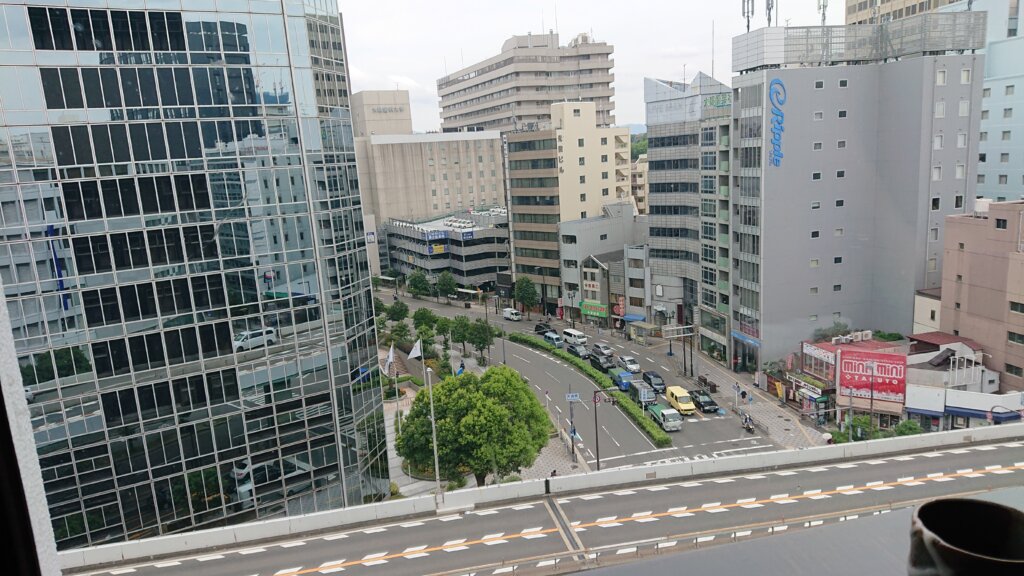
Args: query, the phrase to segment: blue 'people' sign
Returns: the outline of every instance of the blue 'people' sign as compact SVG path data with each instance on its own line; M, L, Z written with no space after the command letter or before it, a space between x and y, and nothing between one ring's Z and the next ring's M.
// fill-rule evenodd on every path
M782 149L782 139L784 128L784 114L781 107L786 103L787 95L784 83L780 79L776 78L771 80L769 87L768 97L771 108L771 146L770 159L772 166L780 167L783 156Z

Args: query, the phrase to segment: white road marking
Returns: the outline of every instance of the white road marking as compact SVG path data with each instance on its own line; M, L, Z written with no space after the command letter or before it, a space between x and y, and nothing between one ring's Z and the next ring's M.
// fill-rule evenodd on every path
M499 568L495 570L491 573L494 574L501 574L511 572L513 571L515 567L513 566L509 566L507 567Z
M299 567L288 568L275 572L275 576L280 576L278 575L293 573L302 570L303 566L299 566Z
M934 482L942 482L955 481L957 477L945 476L941 476L943 477L938 477L932 478L930 479Z
M617 519L617 516L611 516L609 517L599 518L594 522L601 527L610 527L621 526L622 524L617 522L613 522Z
M413 559L421 557L429 556L429 553L419 552L426 548L426 545L421 545L408 548L402 553L403 557L409 559Z
M481 511L473 512L474 515L480 516L484 516L491 515L499 513L499 511L497 510L483 510Z
M992 473L1001 475L1005 474L1009 474L1014 472L1013 470L1005 469L999 469L997 470L993 470Z
M817 526L823 524L824 520L815 520L807 523L806 526L810 527Z
M660 368L665 371L668 372L671 370L667 367L663 365L660 365Z
M995 450L998 448L995 446L990 446L987 445L983 446L978 446L974 448L975 450L980 451L988 451Z
M753 502L757 499L755 498L743 498L745 499L740 499L736 501L737 504L741 504Z
M363 530L364 535L365 534L372 534L376 533L385 532L387 528L370 528L372 529Z
M283 548L288 548L301 546L305 545L305 541L297 541L295 542L291 542L280 544L279 546Z
M819 472L826 471L829 469L826 467L817 467L815 468L811 468L807 470L810 472Z
M176 566L181 565L181 562L173 561L169 562L166 562L162 563L154 564L154 567L158 567L159 568Z
M451 552L468 549L468 546L462 546L461 544L466 543L466 538L448 541L443 544L443 549L447 552Z
M331 541L340 539L344 539L350 537L346 534L335 534L333 535L329 535L322 538L324 540ZM419 525L423 523L415 523Z
M935 478L944 476L944 472L937 472L935 473L931 473L927 474L927 478ZM871 486L870 482L868 485Z
M649 487L645 489L650 492L654 492L667 490L670 489L666 486L656 486L652 487Z
M614 492L613 494L617 496L623 496L636 494L636 492L631 490L623 490L625 491Z
M518 511L522 510L531 509L535 506L531 504L526 504L522 505L513 506L511 510L516 510Z
M245 555L253 554L263 552L267 551L266 550L265 548L251 548L253 549L248 549L239 551L238 554Z
M200 562L205 562L215 560L223 559L224 557L223 555L215 554L216 555L211 555L200 557L194 558Z
M682 507L678 507L670 508L667 512L672 516L678 518L693 516L693 514L686 511L688 507L684 506Z
M711 535L712 536L705 536L696 538L695 542L698 543L706 542L714 540L715 536Z
M494 545L506 543L509 541L500 538L504 535L503 531L502 533L497 533L485 535L482 539L484 544L489 546Z
M872 481L866 483L865 486L870 488L871 487L881 485L885 482L881 481ZM942 473L938 473L939 476ZM929 475L930 478L933 475Z
M854 468L858 465L849 463L844 463L846 464L840 464L836 465L836 468L845 469Z
M751 476L746 476L743 478L750 480L755 480L767 478L763 475L749 475Z
M914 476L911 476L907 477L899 477L896 481L902 483L904 482L908 482L914 480Z
M713 502L711 503L707 503L702 505L702 508L706 509L709 508L716 508L721 506L721 502Z
M109 573L115 575L119 574L123 574L132 573L136 571L134 568L124 568L126 569L121 569L112 571Z
M561 408L556 404L556 409L561 415L562 411Z
M723 479L717 479L712 481L719 484L731 483L735 480L731 478L725 478Z
M651 363L652 363L656 362L652 359L648 357L645 357L645 361L646 360Z
M783 471L779 472L775 472L776 475L781 476L788 476L795 475L798 473L791 471Z
M698 487L702 485L701 483L697 482L688 482L690 483L686 483L679 485L682 487L687 488Z
M585 495L580 497L580 499L584 500L588 500L601 499L603 496L599 494L592 494L590 495Z

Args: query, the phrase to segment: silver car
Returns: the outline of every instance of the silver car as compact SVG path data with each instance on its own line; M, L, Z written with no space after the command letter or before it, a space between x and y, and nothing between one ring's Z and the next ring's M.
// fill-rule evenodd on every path
M634 374L637 374L641 372L641 368L637 360L631 356L620 356L617 360L617 365L626 370Z

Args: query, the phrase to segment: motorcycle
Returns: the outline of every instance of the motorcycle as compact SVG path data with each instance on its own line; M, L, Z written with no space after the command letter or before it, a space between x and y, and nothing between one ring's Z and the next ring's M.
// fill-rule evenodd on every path
M755 430L752 419L749 415L745 415L742 421L742 425L745 431L749 433L754 433Z

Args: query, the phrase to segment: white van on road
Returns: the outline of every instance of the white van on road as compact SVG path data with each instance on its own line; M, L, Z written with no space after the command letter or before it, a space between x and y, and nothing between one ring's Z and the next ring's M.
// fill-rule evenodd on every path
M588 343L587 337L584 333L570 328L568 328L563 330L562 335L565 342L569 344L575 344L584 346Z
M516 321L522 321L522 315L519 311L514 308L503 308L503 318L507 320Z

